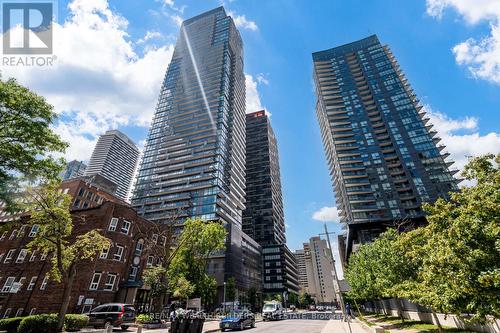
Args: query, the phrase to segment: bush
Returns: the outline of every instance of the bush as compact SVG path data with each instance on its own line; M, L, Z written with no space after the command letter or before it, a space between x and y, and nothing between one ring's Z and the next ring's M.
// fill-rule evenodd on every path
M19 325L18 329L18 333L53 333L57 332L58 318L56 314L42 314L38 315L34 315L23 318Z
M89 317L85 315L77 314L67 314L65 317L64 323L64 327L66 331L71 331L69 332L78 331L87 326L89 321Z
M5 331L8 333L16 333L18 327L20 323L24 318L22 317L16 317L14 318L1 319L0 322L0 331Z
M139 314L136 318L136 322L141 323L147 323L153 321L153 319L150 315L146 314Z

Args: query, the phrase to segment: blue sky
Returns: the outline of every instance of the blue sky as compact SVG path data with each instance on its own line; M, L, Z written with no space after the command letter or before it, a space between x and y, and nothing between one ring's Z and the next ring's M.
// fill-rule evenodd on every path
M72 143L66 157L87 160L98 135L108 129L118 127L139 143L143 144L159 90L178 33L180 21L223 4L233 17L240 29L244 43L245 66L249 112L263 106L272 114L271 119L279 144L288 240L290 248L297 249L308 238L322 232L322 221L328 221L330 229L340 232L340 227L335 221L334 198L314 109L311 53L343 44L375 34L390 47L421 101L431 113L434 124L460 168L466 161L465 155L500 151L499 119L500 115L500 5L498 0L423 0L405 1L383 0L330 0L326 1L284 0L235 0L229 1L133 0L86 0L58 1L58 23L54 32L57 63L53 68L24 68L2 67L3 76L13 76L48 98L62 117L55 130Z

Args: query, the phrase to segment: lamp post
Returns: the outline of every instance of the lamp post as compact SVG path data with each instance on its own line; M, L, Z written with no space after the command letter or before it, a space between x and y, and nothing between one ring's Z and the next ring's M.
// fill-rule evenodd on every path
M349 330L350 333L352 333L352 332L349 319L348 320L347 315L343 298L340 288L340 284L339 282L335 264L335 260L333 254L333 252L326 223L324 225L325 232L327 239L328 244L330 251L331 258L333 265L334 281L334 288L341 305L341 309L343 314L343 320L347 322Z
M224 316L226 313L226 283L224 280L223 285L223 306Z

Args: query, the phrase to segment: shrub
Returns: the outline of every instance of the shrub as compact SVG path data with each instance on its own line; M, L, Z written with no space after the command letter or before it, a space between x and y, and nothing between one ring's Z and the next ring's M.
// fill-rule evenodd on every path
M23 317L14 317L16 318L11 318L1 319L0 322L0 331L5 331L8 333L16 333L18 327L20 323L23 319Z
M136 322L141 323L147 323L153 321L153 319L150 315L146 314L139 314L136 318Z
M85 315L77 314L67 314L65 317L64 323L64 327L66 331L75 332L73 331L78 331L83 328L87 326L89 321L89 317Z
M56 314L42 314L38 315L34 315L23 318L19 325L18 329L18 333L53 333L57 332L58 318Z

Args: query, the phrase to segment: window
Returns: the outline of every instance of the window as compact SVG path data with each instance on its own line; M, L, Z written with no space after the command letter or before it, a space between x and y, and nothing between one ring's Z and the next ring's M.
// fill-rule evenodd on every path
M160 241L160 245L164 246L166 243L166 238L165 236L161 236Z
M153 243L157 244L158 238L158 234L154 234L153 233L152 238Z
M18 308L17 312L16 313L15 317L20 317L22 314L24 310L23 308Z
M113 259L119 261L121 261L123 253L124 247L119 245L117 245L117 249Z
M39 226L35 224L36 225L33 225L29 234L28 237L32 237L31 238L35 237L35 236L39 229Z
M48 283L48 276L45 276L40 286L40 290L45 290Z
M135 254L136 256L140 256L141 255L144 243L144 241L143 239L139 239L136 244L135 250Z
M6 263L10 262L10 261L13 257L15 250L16 249L13 249L9 250L5 258L4 263Z
M9 238L9 240L13 240L16 236L17 238L17 229L14 229L11 234Z
M36 283L37 279L37 277L35 276L33 277L32 277L27 287L27 290L33 290L34 287Z
M30 314L30 316L35 314L36 312L36 308L32 308L30 311L29 316Z
M153 256L148 256L147 261L146 267L148 267L149 268L153 266L154 258Z
M104 287L104 290L111 291L114 289L114 285L116 280L116 274L108 274L107 276L107 280Z
M116 231L116 229L118 222L118 218L112 218L110 222L110 224L108 230L111 231Z
M100 259L107 259L109 252L110 248L109 244L108 246L103 248L101 253L100 255Z
M46 253L42 253L40 259L42 261L46 260L47 256L47 254Z
M25 258L27 254L27 249L21 249L16 260L16 263L20 263L24 262Z
M25 234L26 230L28 226L27 225L23 225L20 229L18 233L17 237L23 237Z
M134 266L132 266L129 276L129 281L135 281L138 270L138 267Z
M131 227L131 222L124 220L123 223L123 227L122 225L121 231L122 233L127 234L129 233L130 225Z
M7 308L5 313L3 317L4 318L9 318L10 314L12 309L11 308Z
M32 250L34 251L32 252L29 260L31 262L35 261L36 257L36 250Z
M1 238L0 236L0 241L6 240L5 239L8 233L8 231L4 231L2 234Z
M97 290L98 288L101 276L101 273L94 273L89 289L90 290Z
M15 280L15 277L8 277L2 289L2 292L8 292L10 291Z

